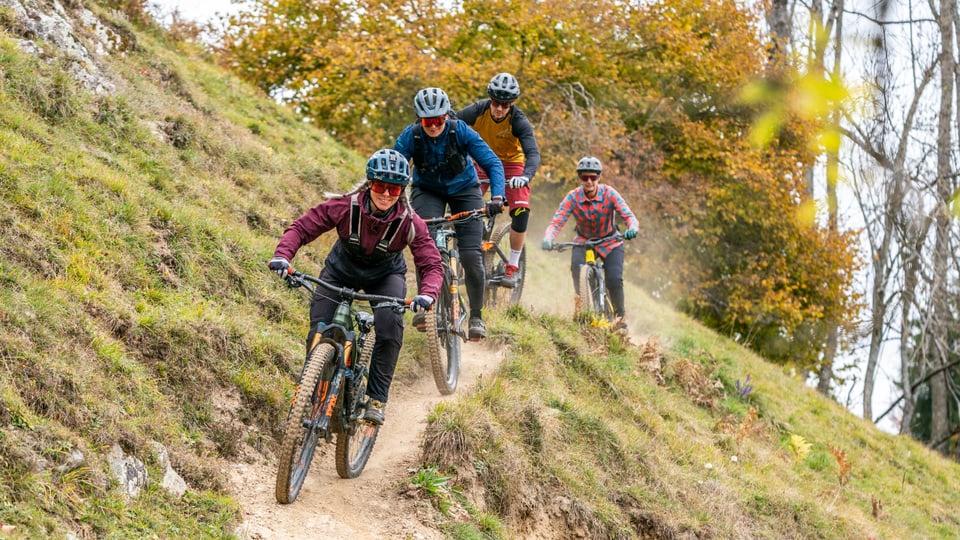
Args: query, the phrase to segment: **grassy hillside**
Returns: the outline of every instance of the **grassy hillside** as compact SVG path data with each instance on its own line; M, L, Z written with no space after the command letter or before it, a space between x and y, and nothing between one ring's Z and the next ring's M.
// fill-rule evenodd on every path
M263 267L286 224L321 199L322 191L340 189L361 178L362 159L221 70L193 46L172 42L159 31L135 27L109 10L87 5L117 37L99 62L116 91L95 95L74 79L77 62L51 43L39 40L36 52L26 52L20 40L35 37L13 9L0 5L0 468L0 521L17 527L11 537L204 538L231 537L239 521L237 505L226 495L224 470L245 448L270 453L300 365L306 310L302 300L282 287ZM455 403L435 410L424 444L424 467L413 480L437 502L437 522L453 537L600 537L938 538L959 535L960 468L906 439L885 435L748 352L630 290L632 330L660 339L639 350L594 327L547 313L569 279L553 254L530 253L535 272L525 297L533 307L490 315L491 341L512 346L498 375ZM136 499L127 501L108 473L105 456L114 445L147 462L152 481L161 474L152 444L161 442L192 490L178 499L153 484ZM420 335L411 332L401 360L402 378L422 375ZM298 255L298 267L319 269L329 238ZM741 399L735 388L749 375L753 391Z
M12 9L0 6L0 252L0 519L26 538L61 537L70 530L84 537L227 537L237 524L237 507L224 494L223 467L245 444L263 450L274 442L275 428L285 411L301 361L307 311L302 300L280 285L264 266L286 224L321 199L322 191L358 181L364 160L217 68L194 47L169 42L158 32L135 28L115 13L88 5L120 39L102 62L117 91L99 96L85 90L68 73L77 63L51 42L38 41L40 56L24 52L17 42L30 31ZM180 501L153 486L128 507L109 479L104 456L114 444L158 470L149 442L165 444L173 465L193 489ZM303 268L319 269L325 246L319 245L297 257ZM63 469L76 449L85 457L81 467Z
M508 530L506 538L958 538L960 496L953 487L960 478L960 467L909 439L885 434L749 351L654 301L628 284L628 311L637 343L627 343L588 323L557 317L557 296L568 311L569 296L556 291L570 280L553 255L532 250L535 285L524 293L528 307L497 316L493 338L512 347L497 376L456 404L435 409L424 443L424 461L460 489L443 489L433 496L449 517L444 526L456 537L470 538L480 531ZM454 516L471 515L465 524Z

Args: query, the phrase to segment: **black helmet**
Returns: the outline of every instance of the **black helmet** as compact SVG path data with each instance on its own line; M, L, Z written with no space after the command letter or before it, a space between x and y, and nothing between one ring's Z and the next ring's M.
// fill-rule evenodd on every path
M414 104L416 113L419 118L426 118L439 117L447 114L450 110L450 103L447 94L440 88L431 87L422 89L415 95Z
M517 79L512 75L508 73L499 73L493 77L488 85L487 90L488 96L493 99L503 102L511 102L516 100L520 94L520 88Z
M576 173L587 172L594 172L598 174L602 173L602 166L600 161L598 158L591 156L585 156L579 160L576 169Z
M373 181L378 181L405 186L409 183L411 170L408 160L398 151L391 149L382 149L375 152L370 158L367 165L366 170L367 179Z

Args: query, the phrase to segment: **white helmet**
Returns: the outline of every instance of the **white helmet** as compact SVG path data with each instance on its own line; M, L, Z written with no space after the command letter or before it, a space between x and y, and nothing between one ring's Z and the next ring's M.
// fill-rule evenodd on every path
M587 172L594 172L598 174L602 173L602 164L598 158L591 156L585 156L579 160L576 169L576 173Z
M426 118L439 117L447 114L450 110L450 102L448 96L441 88L429 87L420 90L415 97L414 104L416 113L419 118Z

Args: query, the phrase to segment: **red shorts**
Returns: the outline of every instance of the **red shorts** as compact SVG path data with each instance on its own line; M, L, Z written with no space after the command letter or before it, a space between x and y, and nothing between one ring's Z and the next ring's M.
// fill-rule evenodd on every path
M518 189L505 188L507 206L511 209L522 208L530 209L530 188L529 184ZM503 162L505 179L508 180L513 177L523 175L524 164L515 162ZM485 172L475 162L474 164L479 178L482 192L485 195L489 187L489 180Z

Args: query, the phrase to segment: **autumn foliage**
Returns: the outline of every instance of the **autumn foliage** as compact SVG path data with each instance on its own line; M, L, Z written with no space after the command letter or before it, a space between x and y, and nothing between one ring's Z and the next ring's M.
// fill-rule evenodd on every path
M422 86L442 86L458 108L484 96L487 81L497 72L511 71L522 84L519 104L533 121L544 158L537 182L562 182L570 177L571 157L594 153L605 161L605 180L619 188L644 222L641 241L632 243L631 263L653 294L675 303L713 327L728 332L773 360L815 369L824 344L826 328L850 320L857 305L850 288L855 267L851 236L829 234L814 221L815 210L805 191L805 172L816 156L810 143L821 128L818 119L792 117L786 111L768 145L759 148L750 137L752 122L766 111L741 99L744 87L763 76L769 59L759 15L730 0L663 0L658 3L512 0L503 2L407 0L357 1L247 0L246 9L230 18L219 53L220 60L268 93L291 103L303 116L363 153L388 144L414 117L411 98Z

